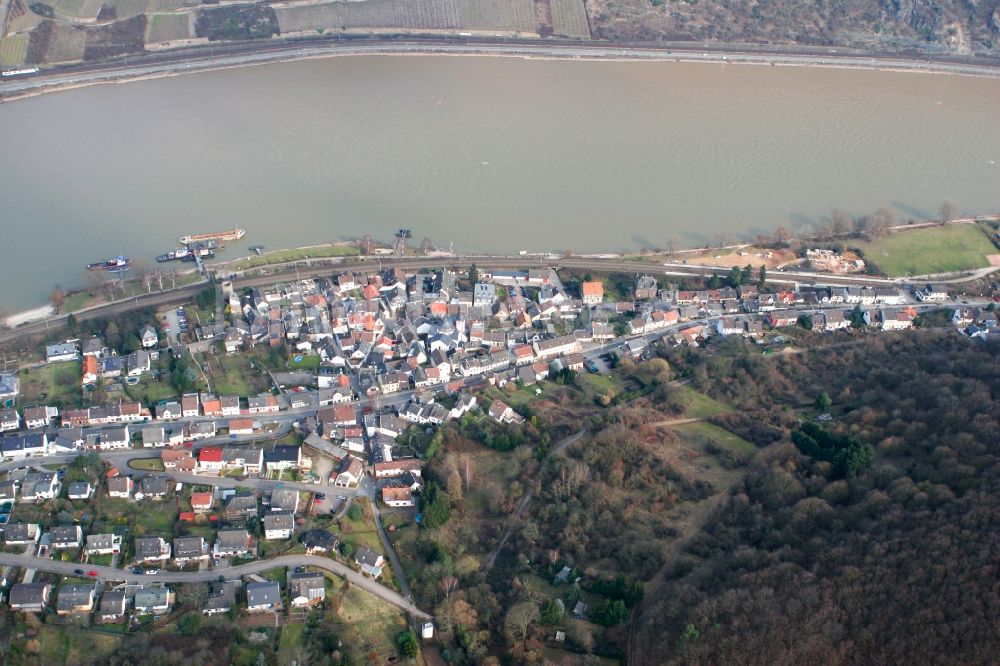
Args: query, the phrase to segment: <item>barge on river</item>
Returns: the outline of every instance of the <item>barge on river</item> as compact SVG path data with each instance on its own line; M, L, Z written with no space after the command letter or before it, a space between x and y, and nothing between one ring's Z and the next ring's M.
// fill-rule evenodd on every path
M222 232L191 235L180 237L179 242L184 245L189 245L195 243L210 241L224 242L242 239L245 235L246 231L235 226L234 229Z

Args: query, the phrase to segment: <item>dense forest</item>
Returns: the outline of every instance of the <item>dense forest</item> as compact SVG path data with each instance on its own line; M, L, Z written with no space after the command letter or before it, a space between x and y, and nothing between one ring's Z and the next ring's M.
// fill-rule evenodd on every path
M770 360L730 342L711 355L681 350L670 353L671 363L704 391L744 407L744 416L731 421L750 430L796 427L796 413L826 392L832 418L821 430L814 426L791 442L786 439L758 451L744 479L670 567L660 589L650 591L635 619L634 659L635 663L854 664L877 663L988 664L1000 653L1000 425L1000 350L947 333L925 333L883 337ZM841 446L874 446L874 460L851 469L834 461L817 438Z

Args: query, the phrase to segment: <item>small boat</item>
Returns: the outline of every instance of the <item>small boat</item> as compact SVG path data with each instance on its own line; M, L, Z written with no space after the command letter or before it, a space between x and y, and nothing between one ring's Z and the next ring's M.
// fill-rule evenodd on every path
M249 249L259 256L263 254L264 246L260 245L254 245L249 247Z
M111 272L122 272L128 269L132 262L132 258L127 258L120 254L117 258L109 259L105 261L88 264L87 269L95 271L103 270Z
M191 252L186 248L181 248L156 257L156 262L165 262L175 260L185 260Z
M223 241L238 240L245 236L246 231L235 226L234 229L229 231L201 234L182 236L179 240L180 244L188 245L194 243L208 241Z

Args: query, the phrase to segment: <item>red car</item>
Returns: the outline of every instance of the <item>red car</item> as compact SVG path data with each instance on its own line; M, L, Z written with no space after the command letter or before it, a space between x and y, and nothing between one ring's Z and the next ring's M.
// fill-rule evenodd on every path
M87 575L91 577L98 577L99 575L97 571L93 570L87 572Z

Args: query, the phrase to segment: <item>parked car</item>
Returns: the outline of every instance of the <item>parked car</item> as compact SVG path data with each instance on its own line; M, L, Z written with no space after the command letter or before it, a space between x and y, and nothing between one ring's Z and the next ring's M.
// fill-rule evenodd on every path
M77 575L84 575L84 570L82 569L75 569L74 572Z
M87 572L87 576L94 577L96 577L95 578L99 576L99 574L96 570L92 570Z
M134 567L132 571L134 574L139 575L143 574L144 571L142 567Z
M150 569L145 571L146 576L147 575L155 575L159 573L161 571L158 569Z

